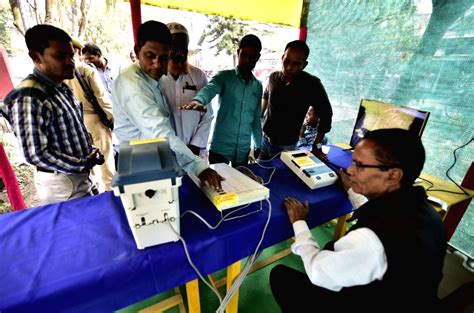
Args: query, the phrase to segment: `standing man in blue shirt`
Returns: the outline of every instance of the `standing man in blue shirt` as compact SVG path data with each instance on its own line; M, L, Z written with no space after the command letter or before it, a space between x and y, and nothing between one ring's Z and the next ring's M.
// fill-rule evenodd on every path
M0 109L1 113L6 116L12 126L19 141L19 145L27 162L35 166L35 183L38 195L43 204L57 202L87 196L93 194L93 186L90 176L90 169L97 164L101 164L105 161L102 154L98 149L94 149L83 121L82 105L75 98L71 90L62 81L74 78L74 52L70 36L62 30L50 25L36 25L28 30L25 35L26 44L35 67L33 72L7 95Z
M256 35L248 34L241 39L238 50L238 65L235 69L220 71L213 77L207 86L200 90L191 103L181 107L185 109L205 110L205 105L209 103L213 97L219 94L219 107L208 158L210 163L232 162L233 166L247 164L250 150L252 136L255 146L254 157L258 158L262 137L262 131L260 123L262 91L262 84L255 77L252 72L259 58L262 47L259 39Z
M138 61L126 68L115 80L113 86L113 111L115 120L114 131L121 142L125 140L165 137L169 137L170 147L175 153L179 164L185 171L190 172L199 177L203 183L207 183L214 188L220 188L222 177L209 167L200 157L196 156L192 152L176 134L172 114L163 94L162 87L159 81L162 76L167 74L167 70L171 40L171 33L165 24L155 21L147 21L138 27L137 36L137 42L135 49Z
M82 53L84 60L86 63L94 65L98 72L103 83L105 88L110 96L111 96L113 80L115 79L118 73L118 68L115 68L110 64L108 59L104 57L101 50L97 45L90 43L86 43L82 49Z

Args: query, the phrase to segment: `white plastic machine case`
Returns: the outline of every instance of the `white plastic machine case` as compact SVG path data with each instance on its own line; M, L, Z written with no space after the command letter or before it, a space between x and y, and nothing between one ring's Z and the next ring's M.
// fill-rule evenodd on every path
M310 152L305 150L295 150L293 151L285 151L281 153L281 159L306 185L312 189L316 189L330 185L337 181L337 176L335 172Z
M180 229L179 194L177 188L181 185L182 171L178 164L166 138L135 140L121 144L117 173L112 180L112 184L115 196L120 196L128 221L138 248L142 249L151 246L179 240L178 236L171 230L169 221L179 235Z

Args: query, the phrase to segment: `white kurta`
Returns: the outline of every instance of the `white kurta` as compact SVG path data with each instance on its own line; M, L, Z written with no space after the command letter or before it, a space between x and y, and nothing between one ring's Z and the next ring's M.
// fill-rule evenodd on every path
M175 123L177 136L183 140L185 144L192 145L203 148L207 147L211 124L213 117L212 106L207 106L208 111L205 114L197 111L187 110L180 110L180 106L190 102L199 90L207 84L207 79L204 73L199 69L189 64L189 70L188 74L182 73L176 81L171 74L162 77L160 82L163 88L164 94L173 116Z
M302 258L307 275L313 284L334 291L339 291L344 287L348 287L360 285L365 285L373 281L382 279L387 269L387 261L383 245L380 240L374 232L368 228L360 228L352 231L334 243L334 251L326 250L321 250L319 246L312 236L307 224L304 220L300 220L293 223L293 227L295 234L295 241L292 245L292 252ZM367 199L349 189L348 194L351 201L356 209Z

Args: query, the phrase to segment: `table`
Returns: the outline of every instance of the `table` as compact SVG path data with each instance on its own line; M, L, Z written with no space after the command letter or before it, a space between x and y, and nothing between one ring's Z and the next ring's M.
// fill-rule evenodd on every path
M2 313L17 312L109 312L132 304L169 289L194 280L197 276L188 263L181 242L169 243L140 250L136 248L120 199L108 192L93 197L83 198L11 213L0 215L0 286L0 309ZM204 276L233 264L252 253L259 239L268 215L268 209L264 203L264 211L241 219L224 222L217 230L210 230L192 215L185 215L181 220L181 235L186 239L190 255ZM271 193L270 199L273 207L272 217L261 249L280 242L292 236L293 232L282 203L286 195L310 201L310 213L307 224L313 227L350 212L351 206L343 189L335 185L312 191L278 159L267 163L278 168L269 186ZM221 216L204 195L188 178L184 177L179 191L181 211L193 209L211 223L216 223ZM347 156L343 150L333 147L328 158L334 163L345 162ZM271 172L253 165L252 170L267 180ZM258 208L259 204L253 204L246 209L250 211Z

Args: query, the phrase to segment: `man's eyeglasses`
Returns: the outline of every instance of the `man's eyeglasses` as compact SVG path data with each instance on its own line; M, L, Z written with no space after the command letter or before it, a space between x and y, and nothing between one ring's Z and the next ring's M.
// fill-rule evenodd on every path
M365 168L375 168L380 169L383 171L393 168L397 168L401 166L398 164L386 165L382 165L364 164L358 161L353 160L352 162L355 166L357 170Z

